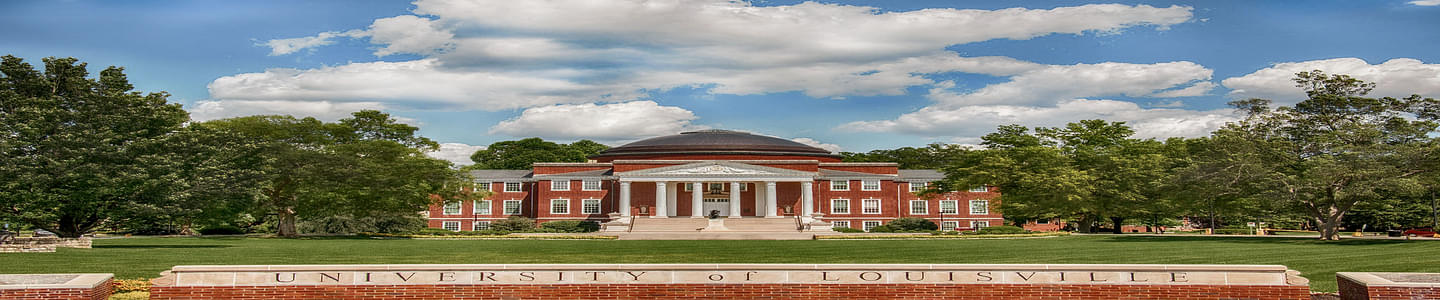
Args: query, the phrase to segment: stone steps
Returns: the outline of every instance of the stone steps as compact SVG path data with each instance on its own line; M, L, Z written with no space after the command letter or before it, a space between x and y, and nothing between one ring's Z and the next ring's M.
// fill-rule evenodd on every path
M813 240L815 235L811 233L802 233L791 231L793 232L696 232L692 233L672 232L636 232L617 234L619 240Z
M724 227L731 231L754 231L777 232L798 232L795 218L791 217L783 218L746 218L724 219Z
M674 218L643 218L636 218L632 227L631 232L695 232L708 226L708 220L701 218L678 217Z

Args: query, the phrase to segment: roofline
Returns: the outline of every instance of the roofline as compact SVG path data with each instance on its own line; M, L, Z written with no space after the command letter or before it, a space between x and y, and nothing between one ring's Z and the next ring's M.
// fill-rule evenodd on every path
M686 151L664 151L644 152L638 151L634 152L602 153L589 156L588 158L596 158L622 156L661 155L688 154L713 155L758 155L781 156L810 156L819 157L842 158L843 156L831 153L805 152L781 151L745 151L741 150L731 151L716 151L712 150Z
M612 166L612 163L601 163L597 162L593 163L581 163L559 162L535 162L537 163L532 163L532 167L538 167L542 166L549 167L593 167Z
M615 160L611 162L614 164L685 164L710 161L720 161L741 163L750 164L815 164L820 162L817 160L724 160L706 159L704 160Z
M837 166L835 167L844 166L897 166L898 168L898 163L892 162L837 162L839 163L831 162L823 162L818 165L822 167L829 166Z

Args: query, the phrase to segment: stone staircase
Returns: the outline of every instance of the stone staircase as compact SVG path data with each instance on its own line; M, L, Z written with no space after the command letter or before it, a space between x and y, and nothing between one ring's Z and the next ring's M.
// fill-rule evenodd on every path
M724 228L729 231L752 232L798 232L796 221L794 217L785 217L781 218L730 218L724 219Z
M631 227L630 232L696 232L707 227L708 223L708 219L683 217L663 218L636 217Z
M627 232L612 233L623 240L806 240L813 239L815 234L797 230L796 219L792 217L778 218L761 218L757 217L708 219L682 217L668 218L635 218L631 229Z

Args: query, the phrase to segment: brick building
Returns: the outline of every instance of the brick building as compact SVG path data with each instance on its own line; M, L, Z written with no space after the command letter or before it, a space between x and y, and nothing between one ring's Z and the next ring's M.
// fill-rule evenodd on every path
M611 212L622 218L744 218L797 219L796 223L826 222L834 226L868 230L900 217L918 217L932 220L944 230L967 230L1004 224L998 209L998 192L989 186L922 197L917 195L930 182L944 179L936 170L901 170L896 163L847 163L828 151L783 139L727 130L704 130L646 139L602 151L586 163L536 163L531 170L479 170L471 172L480 189L489 189L494 194L483 200L432 206L427 213L430 227L457 230L478 230L487 228L492 221L518 215L542 221L569 220L612 221Z

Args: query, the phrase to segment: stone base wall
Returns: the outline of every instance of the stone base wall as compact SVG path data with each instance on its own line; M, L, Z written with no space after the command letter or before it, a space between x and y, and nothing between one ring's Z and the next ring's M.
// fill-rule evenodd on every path
M378 285L324 286L239 286L217 287L152 287L150 299L432 299L436 298L525 299L973 299L1081 299L1253 299L1260 300L1273 299L1310 300L1308 286L1226 286L1204 285L1162 286L1147 285L987 284L858 284L850 285L824 284L642 284L552 285Z
M1337 282L1339 289L1340 298L1344 300L1364 300L1368 299L1379 300L1400 300L1423 299L1440 299L1440 287L1428 286L1382 286L1371 283L1361 282L1355 278L1348 276L1337 276Z
M39 252L55 252L56 247L75 248L92 248L92 239L83 237L79 238L36 237L17 237L12 241L0 245L0 253Z
M112 293L113 285L110 280L106 280L103 284L90 288L40 288L18 289L0 289L0 299L19 300L101 300L108 299Z

